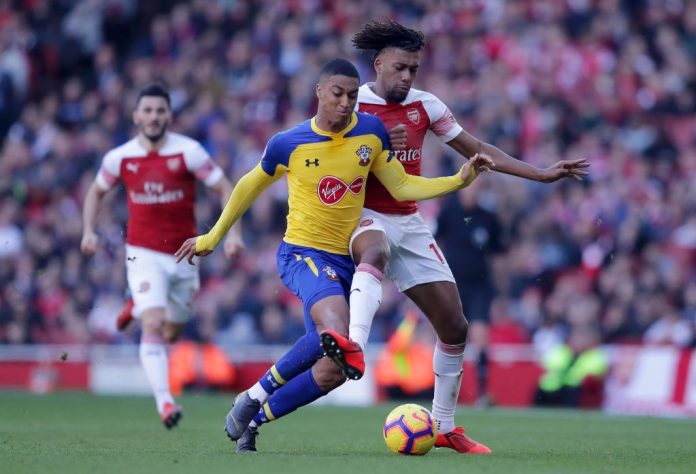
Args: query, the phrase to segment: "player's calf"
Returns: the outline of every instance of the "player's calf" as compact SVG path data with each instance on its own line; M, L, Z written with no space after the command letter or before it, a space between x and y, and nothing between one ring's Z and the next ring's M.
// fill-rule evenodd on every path
M321 334L321 340L322 346L327 356L340 367L346 377L352 380L357 380L361 378L365 370L364 354L360 346L353 341L332 330L324 330Z

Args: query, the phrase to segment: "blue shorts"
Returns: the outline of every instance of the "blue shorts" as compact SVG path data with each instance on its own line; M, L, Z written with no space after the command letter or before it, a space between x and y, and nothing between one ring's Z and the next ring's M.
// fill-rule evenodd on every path
M307 330L316 329L310 314L311 307L318 301L328 296L341 295L348 299L354 271L354 264L349 255L339 255L307 247L290 244L283 241L280 246L277 253L277 264L279 275L285 286L293 292L303 303L305 324Z

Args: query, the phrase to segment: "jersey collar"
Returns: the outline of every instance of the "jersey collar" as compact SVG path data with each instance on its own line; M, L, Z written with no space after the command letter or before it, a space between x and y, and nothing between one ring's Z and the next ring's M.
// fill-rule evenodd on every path
M353 112L349 123L344 129L339 132L334 133L334 132L325 131L319 128L316 123L316 116L311 119L311 127L313 131L319 135L334 138L341 138L350 131L357 125L358 120L357 116L355 112Z

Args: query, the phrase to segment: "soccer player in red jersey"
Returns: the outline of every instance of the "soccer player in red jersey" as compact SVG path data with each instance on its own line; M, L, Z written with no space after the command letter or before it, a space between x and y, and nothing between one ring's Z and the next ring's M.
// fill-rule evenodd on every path
M463 357L469 327L452 273L431 233L419 213L416 202L401 202L393 199L380 183L370 177L367 186L365 206L360 222L351 239L351 253L357 268L353 278L350 296L350 338L362 348L366 345L373 318L381 299L381 279L385 273L423 312L432 324L438 336L434 356L433 367L436 378L432 413L438 422L439 433L436 446L452 448L461 453L490 453L489 448L468 438L461 427L455 427L454 417L461 381ZM374 52L375 82L360 86L357 109L378 116L389 130L396 157L401 161L407 173L420 176L423 140L429 130L466 159L482 152L493 160L495 171L547 183L566 177L581 179L588 165L585 160L561 161L545 169L539 169L509 156L491 144L485 143L463 130L445 104L432 94L412 87L420 64L420 52L426 42L422 33L389 20L367 24L353 36L353 43L358 50Z
M133 302L132 313L142 324L140 359L152 389L161 419L167 429L175 427L182 415L181 407L176 404L169 388L167 345L178 338L189 316L193 297L199 286L198 268L185 264L177 264L173 254L186 239L197 234L194 213L196 179L220 195L223 207L232 192L232 184L197 141L167 130L172 118L169 93L164 87L154 84L144 88L139 94L133 118L139 134L124 144L109 151L105 156L99 171L86 196L83 208L83 233L81 251L90 256L96 252L99 239L95 231L97 214L107 192L120 181L125 185L129 213L126 242L126 258L127 279ZM230 258L243 250L238 229L230 231L225 242L225 254Z

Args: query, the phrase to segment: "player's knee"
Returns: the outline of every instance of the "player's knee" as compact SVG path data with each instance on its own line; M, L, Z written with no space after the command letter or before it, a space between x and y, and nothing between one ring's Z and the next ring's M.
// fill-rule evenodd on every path
M164 340L168 343L173 343L177 341L182 333L183 327L176 325L169 324L165 323L162 329L162 336Z
M154 319L142 319L142 330L143 334L156 335L160 336L164 336L164 322L160 320Z
M367 249L363 252L359 261L360 264L369 264L383 272L386 267L390 257L390 251L388 245L383 245L376 245Z
M353 255L357 264L368 264L373 266L383 272L390 258L390 250L388 242L382 232L367 232L362 240L354 242L353 247Z
M164 340L168 343L173 343L177 341L179 337L179 335L178 331L174 331L170 329L166 328L163 331L163 336Z
M463 344L467 342L469 330L469 325L467 319L462 315L459 317L453 319L438 332L438 336L443 343L450 344Z

